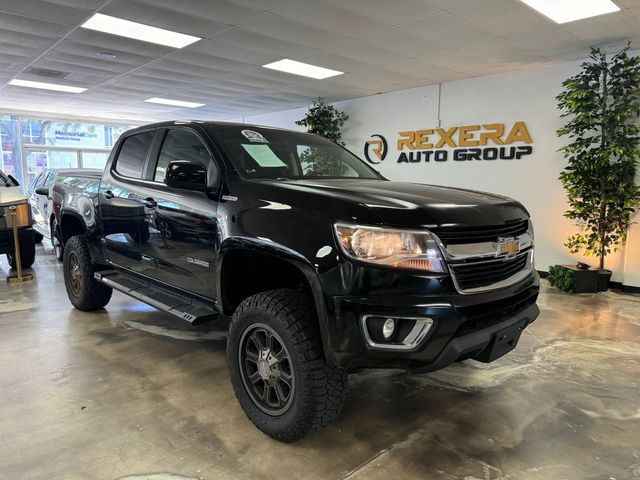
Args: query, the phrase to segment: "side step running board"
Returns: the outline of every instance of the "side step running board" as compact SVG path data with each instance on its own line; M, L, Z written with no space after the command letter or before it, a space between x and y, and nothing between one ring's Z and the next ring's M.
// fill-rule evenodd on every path
M95 272L94 276L96 280L114 289L152 306L177 316L195 325L214 320L218 315L217 310L212 306L183 294L178 293L122 272L113 270L104 270L106 271Z

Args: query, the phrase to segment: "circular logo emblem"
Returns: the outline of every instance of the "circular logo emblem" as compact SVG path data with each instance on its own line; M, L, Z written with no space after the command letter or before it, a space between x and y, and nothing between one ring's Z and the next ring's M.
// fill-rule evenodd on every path
M386 139L382 135L378 134L371 135L371 139L367 140L364 146L364 155L367 161L372 164L379 164L386 157L388 148Z

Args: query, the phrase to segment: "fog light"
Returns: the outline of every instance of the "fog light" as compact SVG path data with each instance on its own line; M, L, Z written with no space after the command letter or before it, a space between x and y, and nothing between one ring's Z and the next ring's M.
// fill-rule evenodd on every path
M382 332L385 339L388 339L392 337L395 331L396 325L395 319L389 318L384 322Z

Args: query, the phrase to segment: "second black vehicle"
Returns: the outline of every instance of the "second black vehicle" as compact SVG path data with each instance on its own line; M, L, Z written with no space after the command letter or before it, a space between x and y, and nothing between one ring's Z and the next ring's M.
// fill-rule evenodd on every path
M117 141L100 181L55 183L52 189L55 216L63 243L65 283L70 300L76 308L87 311L104 308L115 289L194 324L214 319L218 315L232 316L227 345L230 375L240 406L260 430L281 441L295 441L336 419L342 407L350 369L367 367L402 368L425 373L467 358L490 363L515 348L523 330L538 317L539 279L533 264L533 231L527 210L514 200L497 195L455 188L389 181L347 150L319 136L258 126L212 122L167 122L130 130Z

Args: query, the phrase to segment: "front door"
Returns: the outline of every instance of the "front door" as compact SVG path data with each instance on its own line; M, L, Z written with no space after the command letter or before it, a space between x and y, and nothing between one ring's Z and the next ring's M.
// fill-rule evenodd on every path
M147 197L152 200L153 208L146 209L146 218L149 234L149 240L140 246L144 265L143 274L159 281L208 298L215 298L215 264L220 238L216 214L217 210L217 199L213 194L182 189L169 188L164 183L164 176L167 165L172 161L183 160L202 163L207 169L217 169L218 165L211 152L199 135L191 128L180 127L167 129L156 162L150 162L150 170L147 175L147 180L153 183L153 187L144 190Z

